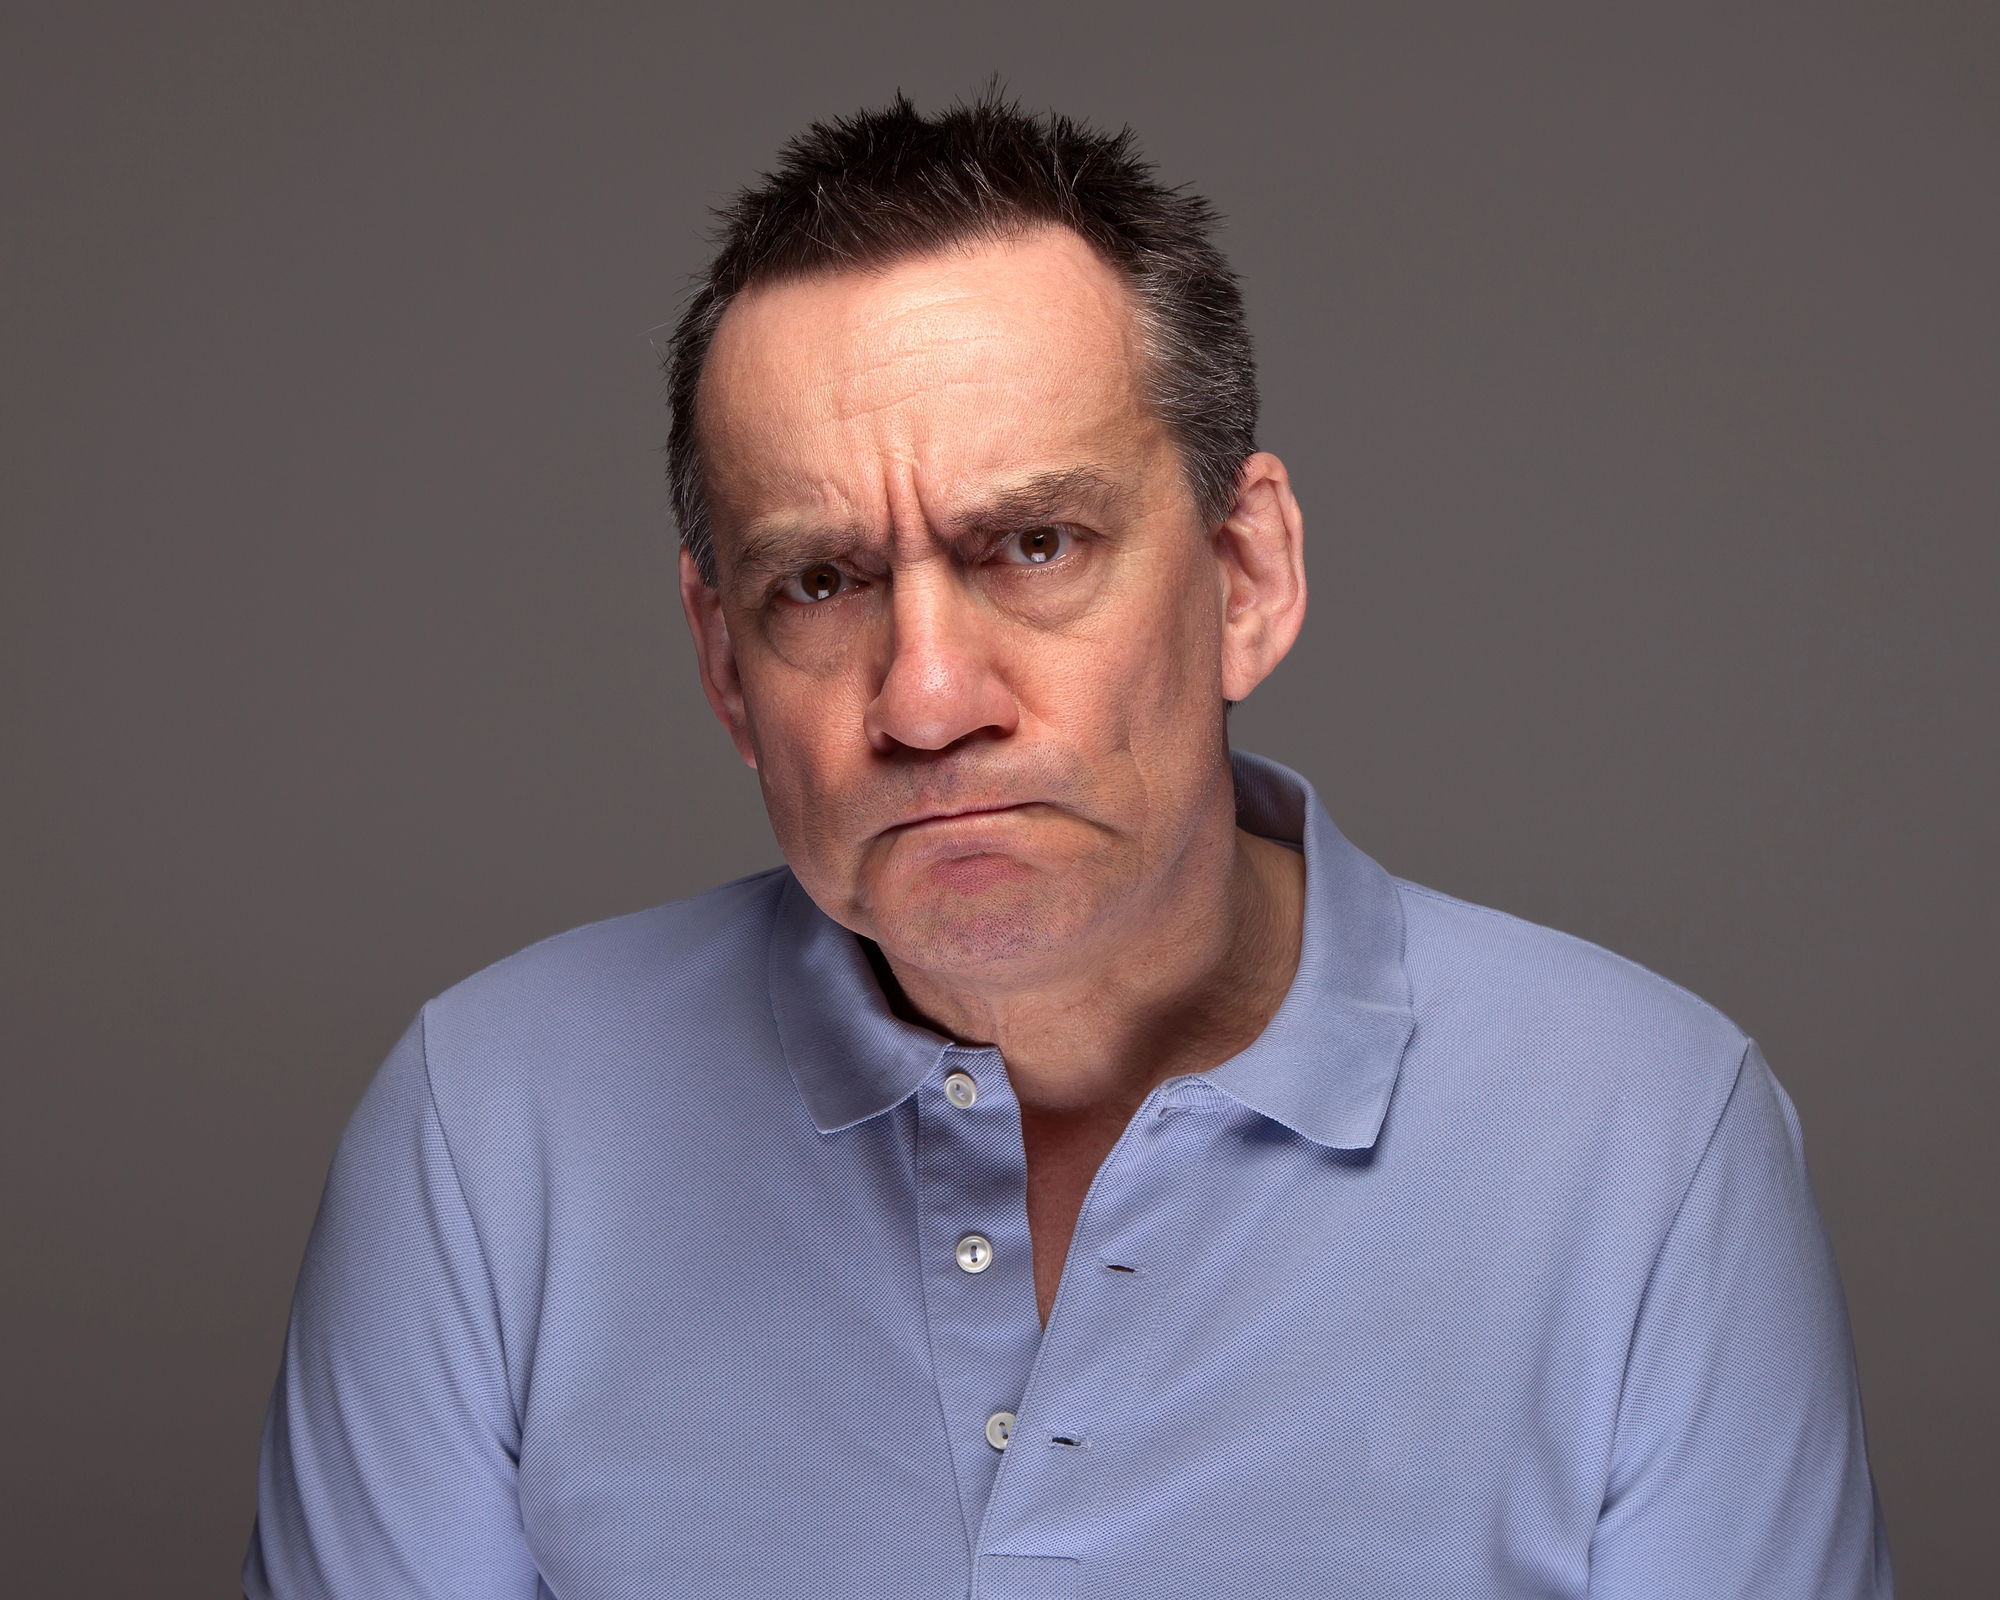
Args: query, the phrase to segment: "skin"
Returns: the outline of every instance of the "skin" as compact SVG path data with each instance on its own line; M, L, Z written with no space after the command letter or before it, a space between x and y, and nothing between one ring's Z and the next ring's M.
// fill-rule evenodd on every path
M730 306L712 344L698 405L718 568L712 589L683 554L680 587L709 702L759 780L784 856L821 909L883 951L901 1011L957 1039L998 1046L1021 1107L1037 1301L1046 1322L1087 1187L1139 1104L1166 1077L1210 1069L1251 1043L1279 1007L1297 968L1303 912L1303 858L1236 829L1223 713L1274 669L1296 638L1306 608L1301 515L1282 463L1261 452L1244 464L1228 518L1203 525L1171 440L1142 397L1145 347L1122 282L1076 235L1051 228L896 264L755 288Z

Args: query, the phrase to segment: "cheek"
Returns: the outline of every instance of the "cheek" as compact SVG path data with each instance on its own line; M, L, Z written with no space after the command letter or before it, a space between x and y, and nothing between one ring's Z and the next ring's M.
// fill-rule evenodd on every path
M821 841L837 836L842 796L852 791L869 755L862 719L863 706L852 685L839 676L807 675L777 662L766 662L742 675L746 721L772 826L788 850L793 841Z
M1198 724L1205 728L1211 711L1219 716L1221 701L1220 619L1205 569L1191 560L1171 563L1155 582L1138 585L1087 645L1081 685L1094 685L1093 697L1103 704L1105 714L1122 720L1136 737L1148 729L1156 738Z

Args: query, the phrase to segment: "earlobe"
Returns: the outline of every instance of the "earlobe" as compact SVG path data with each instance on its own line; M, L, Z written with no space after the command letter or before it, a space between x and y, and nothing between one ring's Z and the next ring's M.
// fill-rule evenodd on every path
M1233 702L1245 698L1286 656L1302 626L1306 604L1302 514L1281 460L1263 451L1246 460L1239 475L1235 507L1213 537L1223 595L1222 668L1224 699Z
M733 642L730 636L718 589L704 582L692 555L683 547L679 557L679 587L685 615L696 650L699 673L707 700L744 761L754 769L757 765L754 747L749 735L747 712Z

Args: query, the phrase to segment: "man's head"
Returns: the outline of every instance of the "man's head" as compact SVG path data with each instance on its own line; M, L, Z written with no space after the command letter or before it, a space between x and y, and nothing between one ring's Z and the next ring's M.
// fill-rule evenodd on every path
M1253 452L1254 379L1235 281L1209 239L1209 209L1159 186L1122 136L1107 138L991 100L926 121L902 101L886 112L815 129L789 147L779 172L736 202L718 259L679 327L671 360L673 485L683 533L683 594L711 702L761 780L785 855L821 907L910 966L980 981L1038 983L1163 910L1195 846L1229 825L1224 703L1246 695L1288 649L1304 610L1297 507L1276 459Z

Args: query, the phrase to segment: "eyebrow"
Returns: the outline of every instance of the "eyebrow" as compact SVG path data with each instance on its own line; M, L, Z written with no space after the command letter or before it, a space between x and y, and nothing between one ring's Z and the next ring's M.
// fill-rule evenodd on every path
M801 561L817 559L840 559L867 544L866 530L856 523L820 527L801 520L783 519L750 526L737 535L729 566L734 579L758 586L796 567Z
M979 503L953 511L935 531L952 545L976 543L1019 529L1072 516L1106 516L1129 499L1129 491L1098 467L1081 466L1039 473L998 490ZM856 523L817 526L808 521L779 518L744 529L737 537L732 568L737 579L760 583L791 569L804 560L838 560L870 543L868 529Z
M1126 489L1097 467L1081 466L1038 474L998 492L983 504L955 512L941 531L954 542L1007 532L1070 515L1104 515L1114 511L1130 497Z

